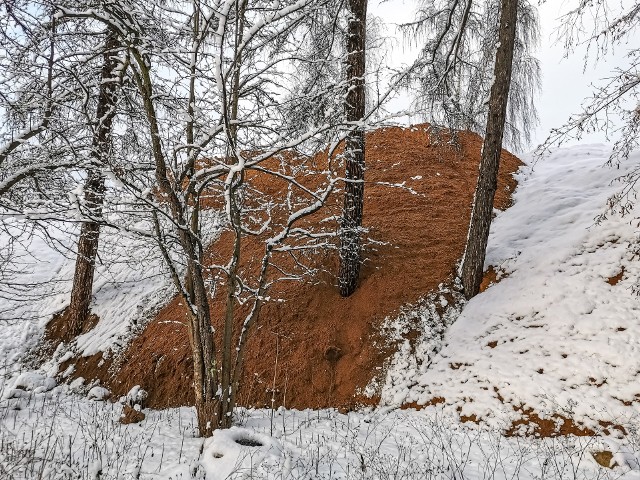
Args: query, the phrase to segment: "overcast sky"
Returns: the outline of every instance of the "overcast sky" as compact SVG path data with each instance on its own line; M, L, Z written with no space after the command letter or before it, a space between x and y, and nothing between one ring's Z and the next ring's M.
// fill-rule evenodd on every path
M578 47L570 57L566 59L563 46L555 42L556 36L554 32L558 26L558 19L574 0L551 0L539 8L541 35L537 56L541 63L542 75L542 88L537 102L540 124L533 138L535 144L542 142L546 137L550 129L562 125L572 113L579 112L581 103L592 91L591 84L611 75L612 67L623 59L625 51L623 47L618 47L607 62L600 61L595 65L591 58L585 70L585 60L586 46ZM387 26L387 34L398 38L390 57L390 62L396 65L412 62L416 52L402 45L399 34L395 33L394 25L414 19L415 0L371 0L369 8L371 13L381 18ZM608 141L603 132L584 135L580 143L600 143ZM401 109L402 102L393 102Z

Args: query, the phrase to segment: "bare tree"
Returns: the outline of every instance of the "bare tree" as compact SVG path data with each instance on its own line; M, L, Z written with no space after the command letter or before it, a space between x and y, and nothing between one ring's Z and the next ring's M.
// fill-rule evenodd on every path
M347 80L347 93L345 103L345 111L346 121L352 124L352 129L346 138L344 151L345 165L345 182L344 203L341 227L340 250L340 266L338 280L340 294L345 297L351 295L357 287L361 262L361 245L360 232L364 207L365 143L364 121L366 104L365 91L365 77L367 0L348 0L348 29L346 37L347 66L346 70Z
M445 128L454 132L467 129L483 135L485 131L494 60L498 41L500 2L496 0L441 0L423 3L417 13L415 21L402 26L406 41L413 43L424 39L424 44L417 59L411 67L403 83L415 97L416 110L435 127ZM531 128L537 123L537 115L533 99L539 87L540 71L538 62L532 53L538 42L538 22L536 9L527 1L521 1L519 7L512 77L505 129L505 142L515 148L520 148L530 141Z
M244 362L244 347L272 283L280 278L298 278L285 265L269 268L275 263L274 254L283 253L306 273L299 252L331 247L331 223L319 222L319 229L306 219L322 209L341 177L328 164L316 171L311 160L292 151L330 130L339 131L331 122L312 126L290 139L280 133L287 107L286 87L296 73L290 67L299 61L297 37L308 16L323 6L321 1L301 0L274 8L257 1L231 1L193 2L191 11L149 5L141 1L133 17L128 6L114 2L99 11L60 8L61 18L96 20L117 31L130 59L127 74L135 86L143 118L136 118L137 152L149 147L151 161L136 176L112 170L138 204L136 214L147 218L154 238L188 311L187 325L192 354L196 407L201 435L209 435L216 428L229 426ZM217 262L205 261L206 243L201 219L211 205L222 213L223 237L230 240L216 253L227 261ZM259 259L244 259L244 246L254 238L261 242L263 252ZM223 319L211 319L213 302L223 302ZM212 329L213 323L223 326L220 330Z
M109 30L105 42L96 111L96 122L92 143L91 156L93 161L91 167L87 172L87 177L84 187L84 206L88 220L82 223L77 246L77 256L70 303L64 329L69 338L77 336L82 330L89 316L92 291L99 239L103 200L105 192L105 178L102 172L111 148L111 132L113 119L116 113L117 91L119 80L116 69L119 67L118 52L119 45L115 31Z
M41 119L50 98L52 106L44 129L28 130L20 144L6 151L6 179L16 179L1 198L2 208L28 219L81 227L78 269L71 310L86 317L99 235L115 230L153 242L186 309L199 429L202 435L230 425L244 363L244 348L274 281L299 281L315 272L314 252L336 248L338 227L335 211L321 211L343 181L362 193L362 183L352 169L346 182L336 147L349 135L356 134L347 144L358 169L363 166L364 81L364 39L366 3L358 0L363 21L342 22L336 0L295 0L275 4L258 0L199 0L188 3L141 0L79 3L45 1L48 14L65 33L49 41L61 55L50 54L55 68L47 68L47 56L40 53L39 83L51 71L51 88L41 102L6 102L8 108L38 105L33 118ZM319 83L308 89L295 89L301 71L313 71L319 59L300 54L301 45L309 46L314 20L321 15L343 25L329 32L337 37L324 43L325 66L339 69L343 49L332 49L346 25L363 38L350 37L347 60L353 71L349 80L340 75L326 85ZM288 113L312 103L319 93L330 107L344 104L344 95L348 93L349 120L329 112L292 129ZM49 195L37 183L45 171L59 184ZM316 156L318 145L330 143L325 155ZM212 226L221 237L211 248ZM44 17L35 22L48 33ZM74 320L73 332L79 331L82 320ZM17 179L24 166L32 170ZM132 250L130 262L141 261ZM105 49L104 31L110 32ZM21 68L18 58L10 67ZM20 49L26 55L33 46ZM17 129L5 129L12 136Z
M7 56L3 59L6 77L1 78L2 124L0 135L12 138L0 150L1 171L0 176L0 215L14 222L30 222L44 234L51 225L56 229L81 227L76 251L69 245L54 245L65 255L76 255L77 262L70 303L59 331L64 338L71 339L81 331L89 312L98 242L105 185L104 170L117 167L112 160L112 123L115 115L116 91L122 80L123 69L117 54L118 43L116 34L108 31L106 42L104 32L87 22L70 22L56 14L56 8L64 6L65 2L16 2L4 3L0 10ZM78 183L85 175L84 187L78 189Z
M325 123L340 124L344 115L344 52L345 44L343 40L344 32L342 2L333 0L323 4L323 8L319 8L305 17L299 33L300 41L299 60L295 62L296 76L293 80L290 92L284 105L285 111L284 118L289 120L285 126L289 136L297 136L310 128L315 128ZM308 154L321 150L331 141L336 132L330 129L324 136L315 138L305 146L309 148Z
M616 166L627 159L630 153L640 147L640 113L638 98L640 90L640 50L630 40L636 32L640 18L640 5L636 2L607 2L603 0L581 0L559 18L558 37L564 44L567 55L572 55L579 44L588 45L585 62L595 57L595 62L608 57L616 48L625 50L624 64L616 66L609 76L594 86L593 94L584 100L580 112L570 117L562 126L552 129L548 137L538 149L538 153L543 154L553 147L558 146L570 139L580 139L585 133L603 132L616 141L608 164ZM640 180L640 167L635 167L620 180L624 187L609 199L610 210L628 214L636 200L637 185Z
M471 130L485 136L466 249L459 269L465 293L469 299L477 293L481 280L496 187L500 153L504 142L518 148L529 141L531 128L537 120L533 98L539 86L539 67L531 52L537 44L538 30L537 13L527 0L509 2L493 0L443 0L424 3L415 22L403 26L409 38L427 36L426 42L407 79L407 85L419 84L417 106L427 119L434 124L434 131L444 127L451 133L464 129Z
M4 207L11 209L10 202L6 202L9 193L17 193L14 187L27 179L32 179L38 173L53 171L71 166L68 161L50 158L47 154L39 161L33 160L42 153L42 145L47 143L42 134L48 130L52 121L55 104L60 99L55 77L57 72L56 47L57 38L56 19L49 14L44 17L50 22L44 26L44 19L27 15L22 5L15 5L5 2L0 5L1 39L8 53L1 61L2 76L0 78L0 110L3 122L0 129L0 197L4 197ZM31 146L39 140L29 153L24 152L26 146ZM35 59L30 61L29 55L33 55Z
M89 70L78 63L71 69L72 43L67 27L55 16L53 6L48 2L0 2L0 35L4 54L0 60L0 216L9 247L0 249L0 256L3 266L0 281L4 295L33 303L36 285L24 286L12 282L11 272L23 268L19 259L12 259L13 246L22 243L31 236L38 234L60 249L65 247L55 243L48 231L49 222L58 219L77 219L76 211L69 206L68 195L74 183L71 171L87 164L86 156L82 154L86 130L82 114L86 99L83 88L89 85L84 74Z

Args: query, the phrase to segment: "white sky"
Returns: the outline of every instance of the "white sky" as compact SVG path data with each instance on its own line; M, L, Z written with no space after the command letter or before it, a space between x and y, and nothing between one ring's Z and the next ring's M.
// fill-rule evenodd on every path
M540 123L534 135L532 147L543 141L551 128L561 126L572 113L578 113L582 102L592 91L591 84L611 75L612 67L623 58L626 49L618 47L609 58L607 62L600 61L595 65L591 58L585 70L585 60L586 46L578 47L569 58L565 58L564 45L555 43L555 31L559 24L558 19L573 1L550 0L539 8L541 35L537 56L541 63L542 77L542 89L538 98L537 105ZM397 44L390 55L390 62L394 65L411 62L415 56L415 52L403 46L400 34L395 32L394 25L413 20L416 0L371 0L368 12L381 18L387 26L387 35L398 37ZM602 143L608 141L603 131L586 135L578 142L567 143ZM401 108L407 105L406 101L396 101L393 105Z

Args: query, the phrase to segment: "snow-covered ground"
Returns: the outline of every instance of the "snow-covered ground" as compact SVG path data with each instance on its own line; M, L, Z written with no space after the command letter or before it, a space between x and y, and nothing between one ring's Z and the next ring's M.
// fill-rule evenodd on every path
M0 478L10 478L237 479L432 479L605 478L640 479L639 381L640 369L640 300L631 290L640 272L640 261L631 254L636 235L632 217L611 216L596 226L593 219L604 210L607 198L620 187L610 182L640 160L636 153L620 171L603 168L609 152L608 147L590 145L561 150L520 172L514 207L498 215L492 229L487 262L503 272L502 280L468 303L444 335L435 325L433 308L418 312L429 331L414 346L404 345L392 361L382 390L385 407L342 415L334 411L239 410L236 427L204 440L195 437L196 423L192 408L145 412L148 417L139 424L123 425L118 421L123 405L76 394L76 386L56 385L47 371L24 372L19 360L40 336L47 316L61 307L68 287L59 282L43 285L42 297L21 305L0 298L0 312L30 316L27 321L0 322ZM162 276L125 265L110 265L100 276L94 308L104 323L93 332L101 338L82 337L74 348L86 354L125 341L133 325L117 320L136 318L141 322L160 301L168 284ZM532 408L542 417L558 413L596 429L601 419L626 427L626 436L614 429L610 435L548 439L505 437L500 433L518 415L513 406ZM63 278L70 273L70 262L48 251L45 242L35 238L25 250L48 262L46 271L27 266L14 278L24 283ZM426 403L436 396L445 402L419 411L392 408L400 402ZM611 451L614 470L599 466L591 453ZM459 414L481 417L482 424L459 423ZM622 272L621 280L613 286L606 281ZM131 281L127 287L115 287L123 279ZM53 297L45 294L48 288L58 289ZM94 389L91 396L101 398L104 393Z
M379 410L340 414L333 410L314 411L268 410L239 411L238 426L215 432L213 437L205 440L196 437L196 420L193 410L187 408L146 412L148 417L139 424L124 425L118 422L122 404L89 400L69 393L63 385L49 392L13 399L0 410L0 479L206 479L210 480L245 479L393 479L397 480L526 479L640 479L640 463L636 453L640 447L640 438L631 437L624 440L596 437L571 437L538 439L506 438L494 430L461 423L434 408L425 411ZM604 468L596 463L592 453L612 451L615 469Z
M92 310L100 319L96 327L86 334L80 335L74 345L66 346L81 355L91 355L100 351L117 350L127 343L136 329L160 306L173 294L173 287L163 268L161 258L149 241L125 232L106 229L102 232L94 285L94 298L91 306ZM20 258L19 273L12 275L11 283L28 286L27 295L21 295L25 290L15 290L10 286L3 286L4 296L0 300L0 330L2 334L0 345L0 364L12 369L20 366L17 360L34 347L42 335L44 328L53 315L68 305L75 263L71 236L53 226L48 227L46 235L38 231L32 236L23 235L14 248L14 254ZM132 252L142 261L132 263L126 260ZM0 245L7 240L0 237Z
M176 292L156 244L150 238L137 234L135 229L130 227L130 231L105 228L101 231L91 310L100 320L91 331L81 335L70 345L64 345L56 352L55 359L45 367L49 375L56 375L58 363L66 356L90 356L98 352L117 353L143 328L146 323ZM4 365L6 376L9 372L16 373L21 367L19 360L37 344L49 319L68 305L75 265L75 247L76 231L64 231L54 224L41 229L19 234L25 228L19 221L7 225L8 231L15 235L11 253L16 265L9 274L0 278L0 331L3 337L0 341L0 365ZM219 233L220 215L208 210L202 214L203 230L207 236L205 243L210 241ZM7 249L9 236L0 234L0 248ZM149 230L141 221L138 230Z
M604 421L631 427L640 424L640 298L631 291L640 278L640 260L632 253L638 239L637 210L624 217L612 215L597 225L593 220L605 211L606 200L622 186L612 181L640 162L640 154L634 154L619 170L603 167L611 151L603 145L588 145L561 150L521 171L513 206L498 216L493 224L486 263L503 272L503 279L469 302L445 336L443 347L433 359L398 357L389 372L383 394L386 403L411 402L422 404L436 397L444 398L447 405L467 416L476 415L495 427L504 427L520 415L513 407L533 408L541 417L558 414L577 420L592 428ZM620 281L613 286L606 280L622 273ZM406 364L414 364L414 372L407 375Z

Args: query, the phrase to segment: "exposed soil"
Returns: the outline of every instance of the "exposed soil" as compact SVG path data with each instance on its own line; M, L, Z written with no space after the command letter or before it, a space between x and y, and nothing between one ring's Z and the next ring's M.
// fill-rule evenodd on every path
M143 412L139 411L128 405L123 405L123 411L119 420L121 424L125 424L139 423L147 417Z
M521 414L521 417L513 422L511 426L506 432L506 436L517 436L524 433L538 437L544 438L571 435L578 436L594 436L600 433L606 435L610 435L614 429L626 436L627 432L626 429L620 425L602 421L599 422L598 432L577 423L572 419L559 414L555 414L550 417L541 418L536 412L529 408L523 407L514 407L514 409ZM522 430L523 426L527 427Z
M69 321L68 323L69 312L67 307L64 310L54 315L52 319L47 326L46 334L44 340L54 343L58 343L61 341L66 341L70 340L71 335L68 329ZM82 325L81 334L87 333L95 327L99 321L99 317L95 314L91 313L87 318L85 323Z
M622 279L624 275L625 271L624 267L622 267L619 273L614 276L610 277L607 279L607 283L609 283L609 285L614 286L618 284Z
M545 438L568 435L581 436L594 436L595 432L589 428L576 424L572 419L556 414L551 417L541 418L537 413L530 409L524 408L517 408L516 410L523 416L513 422L510 428L506 432L506 436L517 436L524 433L538 437Z
M481 284L479 288L479 292L481 293L485 291L493 285L499 283L500 281L508 276L502 269L497 269L493 266L490 266L484 274Z
M425 126L410 128L385 128L367 134L366 158L367 168L364 225L369 228L369 237L385 244L366 247L366 261L357 291L350 298L341 298L330 273L322 274L314 283L286 281L275 284L269 295L287 301L266 303L248 342L244 375L238 399L242 406L284 406L290 408L310 408L335 407L347 410L359 404L376 402L357 393L381 371L389 352L377 332L384 317L398 313L403 306L414 304L440 284L450 282L463 251L477 174L482 140L476 134L460 133L458 148L448 144L433 144ZM147 406L158 408L193 404L192 363L185 321L186 313L180 298L176 297L165 306L116 363L102 362L99 356L76 360L75 375L88 379L99 378L116 396L124 394L136 384L148 391ZM522 163L507 151L502 154L500 176L495 206L502 209L508 206L516 184L511 175ZM253 268L264 247L259 239L248 239L242 246L243 269ZM230 246L230 235L224 235L208 249L208 260L215 263ZM314 265L330 272L336 272L335 252L312 259ZM223 302L218 298L212 305L212 317L217 327L223 315ZM405 189L377 183L405 184ZM337 194L331 208L340 208Z
M592 455L597 463L603 467L608 468L613 468L618 466L616 462L612 462L613 458L613 453L610 451L600 451L598 452L592 452Z
M68 321L69 313L67 307L54 315L47 325L44 335L37 348L32 351L26 361L38 365L51 358L57 348L61 343L73 340L73 336L68 328L69 323ZM91 313L82 327L81 334L87 333L95 327L99 321L99 317L95 314Z
M599 426L596 431L576 422L571 418L558 414L542 417L533 409L524 405L511 405L512 409L520 415L503 433L506 437L521 436L533 436L539 438L550 438L569 435L578 436L595 436L599 434L609 435L615 430L626 436L627 432L623 426L604 421L599 421ZM442 397L434 397L424 405L410 404L403 407L420 409L428 406L446 403L446 399ZM483 419L475 414L469 415L460 415L460 422L481 424ZM504 404L506 404L498 388L493 387L497 399ZM460 413L463 407L459 406L456 410Z

